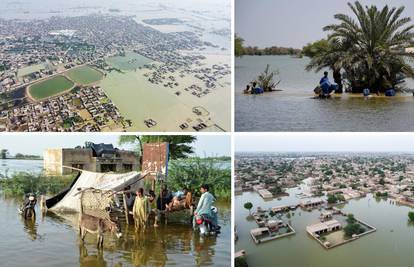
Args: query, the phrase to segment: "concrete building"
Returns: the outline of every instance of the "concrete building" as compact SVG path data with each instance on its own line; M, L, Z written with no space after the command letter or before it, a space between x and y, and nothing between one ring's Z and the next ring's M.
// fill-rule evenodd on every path
M260 189L262 190L258 190L259 195L264 199L268 199L273 198L273 194L269 191L266 189Z
M320 235L324 233L327 233L338 230L342 228L340 223L336 220L330 220L328 221L327 221L319 223L312 225L306 227L307 232L313 235L313 234Z
M114 148L112 144L95 144L91 143L87 147L69 148L48 149L43 153L44 161L44 169L47 174L52 175L57 175L68 174L76 170L65 167L69 167L96 172L124 172L135 171L139 169L139 160L135 152L131 151L121 150Z
M300 206L303 208L309 209L310 208L316 208L324 204L326 202L323 199L319 198L315 198L313 199L305 200L301 201Z

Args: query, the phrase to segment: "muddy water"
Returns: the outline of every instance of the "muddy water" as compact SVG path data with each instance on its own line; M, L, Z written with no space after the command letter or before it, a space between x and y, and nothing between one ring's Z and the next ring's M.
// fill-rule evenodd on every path
M370 194L363 198L351 200L347 204L337 207L347 213L353 213L355 217L377 228L376 232L369 234L349 243L327 250L323 248L320 244L309 236L306 231L306 226L319 222L320 211L316 209L310 212L299 209L291 212L291 218L283 217L282 219L289 222L296 231L295 235L257 245L253 241L250 235L250 230L257 227L256 223L248 217L249 211L242 207L244 203L251 202L255 211L257 207L268 208L281 205L293 205L302 201L295 196L301 191L297 188L287 190L289 196L271 200L265 201L255 192L246 192L235 197L235 222L237 226L239 237L235 244L235 250L246 250L248 265L257 267L266 266L311 267L325 266L336 267L359 267L365 266L386 267L390 266L401 267L412 266L412 246L414 238L414 225L408 222L408 213L412 208L397 205L389 199L376 199Z
M76 216L59 216L49 213L43 218L38 211L35 221L24 221L17 211L18 200L0 197L0 252L1 266L86 266L168 266L172 265L185 266L204 266L208 265L221 266L229 266L231 260L230 253L231 236L230 217L230 205L225 203L217 203L220 211L220 222L222 226L222 232L217 238L211 237L201 239L198 234L194 233L190 226L183 224L177 224L161 225L158 229L150 228L144 232L136 232L133 226L122 225L123 238L118 239L110 235L105 235L104 248L101 252L96 247L96 236L88 234L83 245L78 237L76 222Z

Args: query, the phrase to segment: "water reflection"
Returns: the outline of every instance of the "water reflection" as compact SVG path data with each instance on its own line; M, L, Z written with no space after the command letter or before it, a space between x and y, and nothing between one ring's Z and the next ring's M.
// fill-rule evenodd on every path
M24 216L19 216L21 217L20 219L23 224L24 231L28 234L30 240L34 241L35 240L42 237L37 233L38 224L36 222L36 216L29 218L25 219Z
M22 266L29 260L32 266L55 266L62 262L62 266L137 266L203 266L207 265L222 266L230 266L230 239L231 235L230 224L230 207L229 203L217 205L220 211L219 221L222 226L222 232L217 238L213 237L201 238L198 233L194 233L190 224L177 223L161 224L158 228L150 227L145 231L135 231L135 226L122 223L121 228L124 237L119 239L109 234L105 234L103 249L97 249L96 245L97 239L96 235L87 234L84 244L81 242L78 231L78 214L57 214L49 212L43 215L39 209L36 210L37 217L32 220L24 220L17 210L21 200L0 198L0 224L9 226L9 231L0 233L0 257L9 257L17 251L31 250L22 257L13 257L13 266ZM57 261L45 262L44 259L49 257ZM1 243L1 240L9 240L6 242Z
M79 265L82 267L88 267L103 266L107 266L107 264L103 256L103 254L101 250L97 250L97 254L92 254L90 255L87 248L81 243L79 246Z

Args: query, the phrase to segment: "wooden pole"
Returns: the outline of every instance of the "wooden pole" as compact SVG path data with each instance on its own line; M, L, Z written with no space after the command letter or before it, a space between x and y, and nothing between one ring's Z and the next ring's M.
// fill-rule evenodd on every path
M125 213L126 219L126 223L129 224L129 214L128 207L126 199L125 192L122 193L123 197L123 201Z

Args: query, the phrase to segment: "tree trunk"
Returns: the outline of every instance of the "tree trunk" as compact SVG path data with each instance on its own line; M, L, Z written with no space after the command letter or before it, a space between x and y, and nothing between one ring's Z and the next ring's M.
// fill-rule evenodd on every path
M343 93L343 87L340 70L334 69L333 71L333 75L334 81L338 86L338 91L337 89L336 93Z

